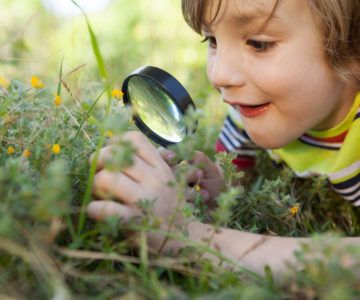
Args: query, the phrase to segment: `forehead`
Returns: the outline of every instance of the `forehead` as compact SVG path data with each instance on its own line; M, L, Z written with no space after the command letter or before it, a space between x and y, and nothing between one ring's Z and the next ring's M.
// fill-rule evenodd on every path
M223 1L219 0L208 0L206 6L203 17L203 25L204 29L208 29L212 26L225 19L232 21L237 23L235 24L245 25L253 21L265 21L273 17L276 17L275 10L279 1L275 0L227 0Z
M311 11L308 4L308 0L220 0L208 0L203 11L202 22L202 32L212 32L214 28L221 24L226 24L227 28L232 28L245 31L256 31L260 32L269 27L275 27L285 30L290 26L294 28L299 27L312 27L316 34L323 34L320 29L321 25L321 20L315 18Z

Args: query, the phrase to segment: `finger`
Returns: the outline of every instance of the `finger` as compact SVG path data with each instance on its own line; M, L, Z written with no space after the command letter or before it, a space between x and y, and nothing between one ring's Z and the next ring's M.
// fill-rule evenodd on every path
M108 200L103 200L101 201L94 201L89 203L87 207L87 213L90 218L101 221L106 219L106 217L117 216L122 219L123 224L128 224L131 220L135 218L142 219L143 215L140 210L130 206L120 204L114 201Z
M129 177L122 173L114 173L107 170L103 169L95 175L93 185L93 194L103 198L106 197L113 196L123 201L128 204L133 205L139 199L143 196L142 190L142 186Z
M109 141L112 144L119 140L131 142L136 149L136 154L139 156L150 165L154 167L163 167L165 163L163 159L160 155L156 150L156 149L144 135L138 132L134 131L130 131L125 133L120 137L113 138Z
M124 169L123 172L136 181L139 182L139 170L141 170L142 171L141 178L146 181L149 178L144 178L144 174L148 174L152 172L153 171L151 166L143 160L143 159L136 155L132 156L133 162L134 163L130 166ZM101 149L100 150L96 168L98 170L103 169L105 166L106 162L111 162L111 158L115 155L116 150L116 146L114 145L110 145L112 146L107 146ZM90 158L90 163L92 163L94 157L94 153Z
M204 174L203 170L199 169L198 169L191 171L187 172L186 177L186 182L189 183L197 184L201 183L201 179L203 178Z
M186 198L188 202L194 202L199 195L203 200L205 202L207 202L209 199L209 192L203 189L196 190L196 188L194 187L188 187L185 192Z
M135 155L133 158L133 164L130 166L121 171L136 182L140 183L145 184L154 178L154 168L151 166L141 158L139 156Z
M143 159L136 155L133 155L133 164L121 171L130 177L137 182L140 182L141 180L146 182L149 178L143 175L149 174L153 171L152 167L147 163ZM105 163L110 161L113 156L116 149L116 145L110 145L112 146L107 146L101 149L99 155L96 168L97 170L104 169ZM90 163L92 163L93 155L90 158ZM141 176L139 176L139 172L141 172Z
M179 162L179 158L176 153L167 149L163 147L158 147L157 150L160 155L167 164L171 166L175 165Z
M196 165L200 168L201 168L203 172L203 176L207 178L214 177L218 177L219 175L219 170L215 163L210 160L203 152L196 151L194 156L190 163Z
M210 164L208 163L212 161L204 154L205 153L199 151L195 151L194 157L190 160L190 163L193 164Z
M105 148L100 149L98 158L96 166L96 170L100 170L100 169L104 168L105 164L106 161L111 159L112 155L113 155L114 147L110 146L103 147ZM90 166L92 164L96 153L92 153L90 156L89 161Z
M196 191L195 189L191 187L187 187L185 190L185 197L187 201L192 202L194 201L192 200L195 200L196 195Z

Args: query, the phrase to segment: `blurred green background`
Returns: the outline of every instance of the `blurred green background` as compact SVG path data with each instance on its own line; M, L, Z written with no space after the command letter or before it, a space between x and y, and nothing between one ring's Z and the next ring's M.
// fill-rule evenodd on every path
M123 78L142 65L153 65L163 68L180 80L197 102L201 102L205 111L214 121L214 116L220 120L225 109L220 97L209 84L206 74L206 45L201 43L201 38L189 28L183 19L180 0L79 0L78 4L86 7L92 4L101 8L87 11L88 18L97 38L110 80L114 80L114 88L121 88ZM26 82L35 74L44 81L46 87L55 86L61 63L63 58L63 72L65 73L83 64L87 65L65 79L75 95L81 98L82 90L100 81L95 58L91 48L90 40L85 21L78 8L69 0L48 0L24 0L18 1L0 0L0 61L1 67L0 76L11 79L17 78Z

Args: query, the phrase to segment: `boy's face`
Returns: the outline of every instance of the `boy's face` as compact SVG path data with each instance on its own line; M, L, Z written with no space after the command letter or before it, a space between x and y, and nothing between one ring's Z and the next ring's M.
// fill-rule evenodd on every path
M323 50L322 37L307 8L306 1L292 0L281 1L279 7L269 22L265 23L274 5L274 1L266 0L255 1L239 0L224 0L217 18L210 28L204 28L205 36L209 37L208 60L208 76L211 82L220 92L224 100L240 112L245 129L255 143L266 148L279 148L288 144L310 129L323 130L334 127L344 119L351 108L356 92L348 85L336 78L333 72L326 63ZM211 19L213 12L207 11L207 19Z

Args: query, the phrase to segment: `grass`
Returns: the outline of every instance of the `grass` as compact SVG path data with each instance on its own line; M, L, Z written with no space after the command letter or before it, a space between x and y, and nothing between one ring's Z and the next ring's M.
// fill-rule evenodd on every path
M285 278L275 282L270 269L266 268L266 275L262 277L242 268L230 271L205 259L193 260L208 251L222 260L237 265L217 251L188 240L186 234L176 236L159 230L151 214L141 225L129 224L125 229L116 218L110 218L105 222L94 222L86 218L85 208L90 199L95 163L89 166L88 157L105 145L111 132L120 135L134 127L120 102L110 96L114 83L108 79L100 46L88 18L86 23L91 39L91 45L100 77L106 79L85 87L83 93L76 94L70 80L82 66L65 73L62 59L56 72L59 78L41 88L31 86L29 81L9 78L9 86L4 79L0 92L0 299L109 299L119 297L126 299L355 299L360 297L359 275L359 263L360 247L343 245L338 238L342 236L359 236L359 212L333 193L323 178L299 179L287 168L276 169L264 152L259 152L255 172L245 178L244 185L234 189L226 189L219 198L220 218L214 218L214 225L265 234L296 237L313 236L312 243L295 254L301 270L289 264ZM213 122L206 104L198 100L199 109L189 116L189 124L200 118L198 131L174 149L185 159L191 156L189 149L203 151L214 158L213 146L220 126ZM190 243L179 258L163 257L148 254L145 234L149 231L154 231L172 238L178 238ZM237 177L231 164L232 154L220 157L227 177L227 185ZM123 232L130 229L139 232L140 244L138 249L133 249ZM127 145L122 145L116 158L119 165L127 162L133 150ZM200 220L206 218L202 202L198 201L195 209ZM54 91L63 100L58 107L53 103ZM197 99L206 98L208 91L198 92ZM60 144L60 152L53 153L53 144ZM185 184L184 175L179 173L179 184ZM144 201L143 208L147 210L152 203ZM188 207L183 207L183 214L187 213ZM106 101L100 101L105 94Z

